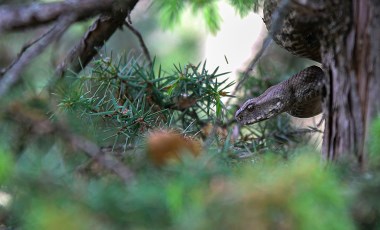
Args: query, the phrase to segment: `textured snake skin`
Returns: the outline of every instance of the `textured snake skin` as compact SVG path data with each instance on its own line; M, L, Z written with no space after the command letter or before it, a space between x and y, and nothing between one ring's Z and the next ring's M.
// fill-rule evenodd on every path
M294 75L289 79L267 89L263 94L258 97L247 100L236 113L236 119L241 123L245 125L251 124L268 119L281 113L286 112L293 116L303 118L311 117L321 113L322 109L321 96L321 91L323 87L323 83L324 73L318 66L311 66Z
M290 0L290 2L288 7L284 9L286 15L282 21L282 25L279 30L275 31L271 35L273 39L276 43L296 56L305 57L318 62L321 62L320 46L321 46L319 37L321 34L320 29L320 23L317 18L308 16L309 12L305 12L301 7L298 7ZM269 32L271 31L272 23L272 13L275 11L280 0L266 0L264 4L264 17L263 19Z

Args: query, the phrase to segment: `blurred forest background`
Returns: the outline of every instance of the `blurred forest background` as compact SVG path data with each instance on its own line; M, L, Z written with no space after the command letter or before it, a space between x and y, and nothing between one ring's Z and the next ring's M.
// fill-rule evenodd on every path
M0 229L380 229L380 144L380 118L373 124L372 140L368 145L371 153L367 170L359 172L350 167L349 159L331 163L324 162L320 155L322 125L318 125L321 117L310 119L295 119L285 114L251 126L239 126L234 119L234 113L243 102L313 63L293 56L272 43L266 48L251 72L249 68L267 36L267 31L261 19L262 1L240 0L218 1L186 0L142 0L137 2L125 24L114 33L82 71L65 71L62 77L57 76L56 68L94 22L94 17L72 24L62 36L56 39L24 68L18 81L11 85L0 99ZM44 35L50 24L29 28L0 29L0 85L18 58ZM4 1L0 2L0 10L10 10L6 5L49 4L55 1Z

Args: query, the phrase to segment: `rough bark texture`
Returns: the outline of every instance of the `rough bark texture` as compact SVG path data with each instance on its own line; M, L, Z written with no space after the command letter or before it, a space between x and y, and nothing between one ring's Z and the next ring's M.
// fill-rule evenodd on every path
M326 19L326 26L324 26L324 34L326 39L322 43L322 59L325 71L327 76L326 81L325 114L326 118L326 123L323 147L323 153L326 158L330 160L335 160L355 156L357 161L361 167L365 166L366 147L365 147L368 137L368 130L375 115L378 114L379 108L380 87L378 78L380 73L380 60L378 56L380 53L379 45L380 37L380 28L379 13L380 9L378 0L367 1L357 0L348 1L343 0L339 1L329 1L329 8L335 13Z

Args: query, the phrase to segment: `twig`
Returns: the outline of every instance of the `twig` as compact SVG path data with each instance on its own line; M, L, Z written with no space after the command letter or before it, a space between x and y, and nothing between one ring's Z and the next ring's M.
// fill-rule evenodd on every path
M12 120L25 127L29 127L30 131L29 135L50 135L54 134L60 137L67 142L68 142L74 147L82 151L87 155L96 161L106 169L114 173L126 183L129 183L133 180L134 174L129 168L110 154L106 154L110 150L107 148L101 148L91 141L84 137L73 133L67 128L68 126L63 122L53 123L46 115L43 111L34 111L20 103L14 103L5 110L5 114Z
M62 77L68 69L74 72L79 72L91 61L94 56L98 54L98 50L113 34L117 29L122 27L124 23L125 19L135 6L139 0L130 0L125 3L124 10L118 10L111 14L104 14L100 15L98 19L93 23L85 34L82 38L71 50L67 55L63 61L57 66L56 70L56 74Z
M249 72L253 70L253 69L256 65L258 61L264 53L271 42L272 41L271 34L273 34L277 31L282 27L284 17L290 0L281 0L278 5L276 10L273 12L272 17L272 24L270 29L268 33L263 42L263 44L260 49L251 61L246 69L243 73L243 77L235 88L232 94L232 95L236 95L237 91L239 91L249 76ZM227 102L227 105L231 99L230 97Z
M53 27L51 27L44 33L39 37L34 40L23 45L23 46L19 52L17 56L12 62L11 64L10 64L6 67L0 70L0 76L4 75L14 64L18 62L20 58L26 50L32 46L36 43L38 42L52 31L55 27L54 25Z
M17 59L9 69L4 72L4 76L0 80L0 97L4 95L9 89L15 83L20 80L20 75L26 67L32 60L34 58L40 54L49 44L62 35L66 30L75 20L75 16L70 14L59 19L59 21L45 34L36 40L36 42L31 46L27 46L22 52Z
M99 147L94 143L81 136L66 132L65 132L65 138L75 147L79 149L95 160L106 169L111 171L121 178L127 185L132 181L134 177L134 173L125 165L109 154L104 154L100 147Z
M318 129L319 128L313 127L308 127L307 129L303 128L305 129L296 129L295 131L291 131L285 133L288 135L299 135L313 133L323 133L323 131Z
M150 68L154 67L152 61L151 56L147 47L140 32L134 28L130 22L126 21L124 23L129 29L138 39L141 47L142 47L143 52L146 58L149 63Z
M260 49L255 56L250 62L248 66L243 73L243 77L242 78L236 87L234 93L231 95L235 95L236 92L241 89L241 88L249 76L249 74L253 69L266 50L267 48L270 44L272 40L272 39L268 32L268 35L266 36Z

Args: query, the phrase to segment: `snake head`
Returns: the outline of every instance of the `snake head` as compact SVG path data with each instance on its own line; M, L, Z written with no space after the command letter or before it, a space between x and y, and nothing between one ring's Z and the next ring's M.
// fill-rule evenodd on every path
M242 107L236 112L235 117L239 123L243 124L244 125L248 125L256 123L270 118L279 114L283 111L283 103L279 100L273 100L269 102L265 103L261 103L254 98L250 99L244 103Z
M235 117L238 122L244 125L248 125L252 124L268 119L277 115L287 110L288 104L286 98L284 101L284 96L281 92L280 86L276 86L270 88L264 92L261 96L247 100L236 113Z
M305 118L314 116L322 112L321 98L322 96L324 74L323 70L316 66L311 66L292 76L291 78L271 87L258 97L247 100L235 114L237 121L244 125L248 125L271 118L283 112L286 112L293 116Z

